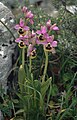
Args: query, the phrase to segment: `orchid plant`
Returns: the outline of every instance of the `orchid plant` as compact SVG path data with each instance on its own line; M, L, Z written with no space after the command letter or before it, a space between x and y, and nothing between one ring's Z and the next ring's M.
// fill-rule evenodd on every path
M59 31L59 29L56 24L51 25L51 20L48 20L46 23L46 25L41 25L41 27L40 29L35 31L30 28L28 24L29 22L32 26L34 23L34 19L33 21L34 16L32 12L28 10L28 8L24 6L22 9L22 12L24 16L24 18L20 18L19 24L15 25L15 29L16 29L18 34L18 38L14 41L19 44L18 45L22 52L22 64L20 66L18 74L18 82L20 90L20 96L18 93L18 95L22 102L22 106L23 110L15 112L17 113L15 114L23 113L23 115L22 115L25 120L27 119L27 120L31 119L32 120L32 118L30 118L30 113L34 110L38 109L39 112L40 110L39 115L38 113L37 115L35 111L35 115L38 119L41 117L40 115L44 116L45 119L46 110L48 109L48 104L50 97L51 85L52 77L48 78L46 77L47 73L48 61L48 55L50 52L55 55L56 51L55 47L56 48L58 43L56 39L55 41L55 37L52 33L52 31ZM38 46L40 50L40 44L43 48L43 51L45 55L45 61L43 73L42 78L41 76L40 80L34 80L34 78L32 72L32 60L37 58L36 57L38 56L37 47ZM29 64L26 71L25 66L25 52L27 52L27 55L29 62L28 61ZM47 95L47 91L49 91L48 94L49 95ZM46 97L47 96L47 100L45 102ZM43 113L41 114L40 112L41 112ZM28 72L28 76L27 74Z

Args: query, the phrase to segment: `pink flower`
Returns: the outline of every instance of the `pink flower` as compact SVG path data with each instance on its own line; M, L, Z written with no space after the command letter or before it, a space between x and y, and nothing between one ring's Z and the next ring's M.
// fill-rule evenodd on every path
M19 24L17 24L14 28L19 31L17 32L21 35L23 35L27 33L25 32L29 30L29 27L27 26L25 26L24 22L21 17L20 20Z
M34 23L33 18L34 16L32 12L28 10L28 8L24 6L22 9L22 13L23 12L26 19L32 24Z
M36 43L36 34L33 30L28 32L26 33L28 34L24 35L25 40L26 39L28 39L29 43L33 44L34 46Z
M48 51L52 52L53 48L57 47L57 41L54 40L54 35L50 36L48 36L45 43L44 44L44 48L47 52Z
M27 11L25 15L25 18L28 19L31 24L33 24L34 23L33 18L34 16L31 11Z
M32 58L32 59L36 57L36 47L35 49L31 43L28 47L27 54L27 56Z
M23 5L22 12L24 13L28 12L28 8L24 6Z
M21 48L25 47L29 45L29 42L27 38L26 40L24 36L21 36L14 41L17 42L20 48Z
M27 7L24 6L22 10L24 14L26 19L32 24L34 23L33 18L34 16L32 12L30 11L28 11Z
M32 32L29 31L29 33L28 31L26 35L24 35L25 38L30 39L34 37L35 37L36 33L32 30Z
M48 20L46 24L47 29L50 30L51 24L51 20Z
M58 31L59 29L56 25L56 24L51 25L51 20L48 20L46 24L47 29L50 30Z
M33 15L31 11L29 11L27 12L25 17L28 18L32 19L33 17Z
M47 29L46 26L41 26L41 30L37 30L36 32L37 36L36 41L37 44L44 44L44 42L45 42L48 35L47 33Z
M44 34L44 36L47 32L47 30L46 26L41 26L41 30L37 30L36 33L39 34Z
M60 29L55 25L57 24L53 24L50 28L50 30L58 31Z

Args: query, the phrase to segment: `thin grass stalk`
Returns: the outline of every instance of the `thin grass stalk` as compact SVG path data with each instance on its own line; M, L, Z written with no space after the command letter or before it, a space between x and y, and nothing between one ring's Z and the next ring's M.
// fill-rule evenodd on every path
M0 20L0 21L6 28L10 33L14 39L15 40L16 39L12 32L7 26L5 23Z
M29 72L31 73L32 61L30 56L29 59Z

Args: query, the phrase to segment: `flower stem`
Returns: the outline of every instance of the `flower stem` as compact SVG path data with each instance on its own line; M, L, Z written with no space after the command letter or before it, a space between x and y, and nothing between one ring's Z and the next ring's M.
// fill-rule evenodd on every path
M44 50L45 56L46 57L45 64L44 71L42 79L42 82L46 81L45 80L46 72L47 72L48 60L48 52Z
M31 72L32 61L30 57L29 58L29 70L30 74Z
M25 48L23 48L22 51L22 65L24 69L25 57Z

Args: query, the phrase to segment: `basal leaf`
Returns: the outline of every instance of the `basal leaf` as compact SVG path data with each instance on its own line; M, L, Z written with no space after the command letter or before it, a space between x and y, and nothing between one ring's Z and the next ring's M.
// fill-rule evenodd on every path
M49 80L43 82L41 85L41 93L43 98L44 98L49 87L51 83L51 79L47 79Z
M21 92L23 91L23 87L25 79L25 75L26 76L24 67L21 65L18 72L18 81Z

